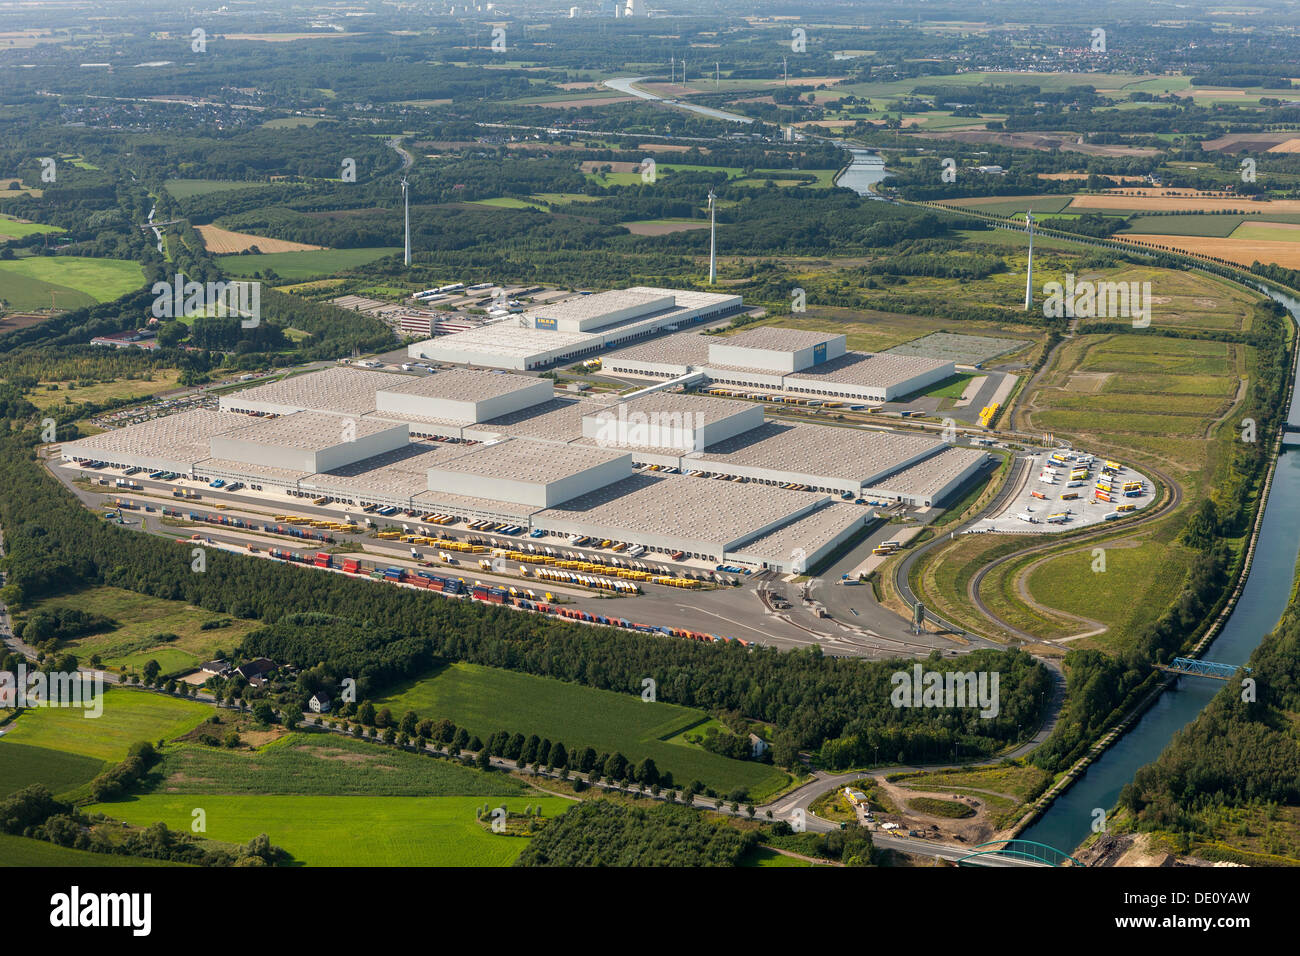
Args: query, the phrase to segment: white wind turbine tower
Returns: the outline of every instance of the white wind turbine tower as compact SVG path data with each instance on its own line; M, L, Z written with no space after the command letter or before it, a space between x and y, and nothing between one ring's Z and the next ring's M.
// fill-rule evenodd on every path
M1033 231L1034 221L1031 212L1026 212L1026 219L1027 229L1029 237L1028 264L1024 308L1026 312L1031 309L1033 300L1032 286L1033 280L1033 265L1032 261L1033 247Z
M708 202L710 217L710 251L709 284L714 285L716 278L716 219L715 210L716 194L711 187L708 196Z
M402 176L401 185L404 203L405 238L404 241L404 264L409 267L411 263L410 227L409 218L409 197L408 180L406 176Z

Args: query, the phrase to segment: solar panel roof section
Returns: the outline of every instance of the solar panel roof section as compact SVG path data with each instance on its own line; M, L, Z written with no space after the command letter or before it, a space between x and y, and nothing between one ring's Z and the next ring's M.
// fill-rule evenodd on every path
M710 462L769 470L784 475L823 476L869 483L901 468L919 458L934 454L946 447L943 442L931 437L894 432L775 422L769 421L759 427L719 442L684 460L689 467L707 470Z
M734 334L715 338L714 342L738 348L781 351L792 351L830 342L844 336L839 334L772 326L762 326L755 328L745 329Z
M613 534L632 532L647 538L661 537L666 543L690 542L692 551L707 548L718 551L829 501L825 494L787 490L773 486L704 481L677 476L663 476L640 473L541 511L533 519L540 527L587 528Z
M540 329L546 328L567 332L593 332L615 323L643 318L675 308L675 293L669 290L641 288L615 290L571 298L560 302L543 305L530 310L526 314L532 327Z
M428 397L476 401L503 396L535 388L539 382L538 378L525 375L499 374L489 371L469 369L448 369L431 374L414 377L403 376L401 380L385 387L383 391Z
M248 418L244 415L204 409L194 409L64 443L63 454L84 457L108 456L113 453L194 463L210 457L209 439L247 424Z
M274 418L258 418L225 432L218 437L232 441L242 441L262 445L317 451L400 428L400 424L361 417L351 418L317 412L299 412Z
M219 399L222 410L243 410L265 411L278 414L308 410L338 415L363 415L377 410L376 392L413 380L413 376L398 373L374 371L341 366L289 377L278 381L226 394Z

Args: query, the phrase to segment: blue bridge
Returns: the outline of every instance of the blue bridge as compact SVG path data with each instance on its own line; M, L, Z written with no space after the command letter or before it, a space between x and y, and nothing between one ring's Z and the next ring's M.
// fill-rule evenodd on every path
M1234 665L1181 657L1174 659L1169 665L1155 665L1160 669L1173 674L1204 677L1226 681L1233 678L1239 670L1250 673L1251 668Z
M1084 867L1083 863L1070 855L1046 844L1022 839L1008 839L988 842L974 846L971 853L957 860L957 866L1000 866L1019 865L1056 867L1067 866Z

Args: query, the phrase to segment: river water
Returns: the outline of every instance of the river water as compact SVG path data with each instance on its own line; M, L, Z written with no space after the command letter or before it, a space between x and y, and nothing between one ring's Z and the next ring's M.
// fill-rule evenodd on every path
M837 186L848 188L864 196L871 198L882 198L870 191L870 187L886 178L890 174L885 171L885 162L879 155L866 149L847 147L852 156L852 161L836 182Z
M1176 732L1192 721L1225 683L1214 679L1180 676L1175 687L1161 694L1156 703L1069 788L1021 837L1068 851L1090 835L1096 807L1110 812L1123 786L1132 780L1137 770L1158 758ZM1251 569L1240 599L1220 633L1202 655L1205 660L1243 665L1255 647L1275 628L1287 605L1300 546L1300 448L1284 448L1276 469ZM1267 293L1300 317L1300 302L1267 289ZM1300 415L1295 399L1300 383L1300 373L1294 383L1289 421L1294 425Z

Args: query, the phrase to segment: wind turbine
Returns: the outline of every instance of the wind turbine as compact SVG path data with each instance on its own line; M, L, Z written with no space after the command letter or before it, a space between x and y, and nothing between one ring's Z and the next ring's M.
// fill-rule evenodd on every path
M715 210L716 194L711 187L708 196L708 205L710 216L710 251L709 284L714 285L716 278L716 217Z
M1032 308L1033 300L1032 286L1033 280L1033 266L1032 259L1033 249L1034 221L1031 212L1027 212L1025 216L1029 238L1028 261L1024 308L1027 313Z
M405 235L404 244L404 264L409 267L411 263L410 229L409 216L409 195L408 180L405 174L401 180L401 185L404 204Z

